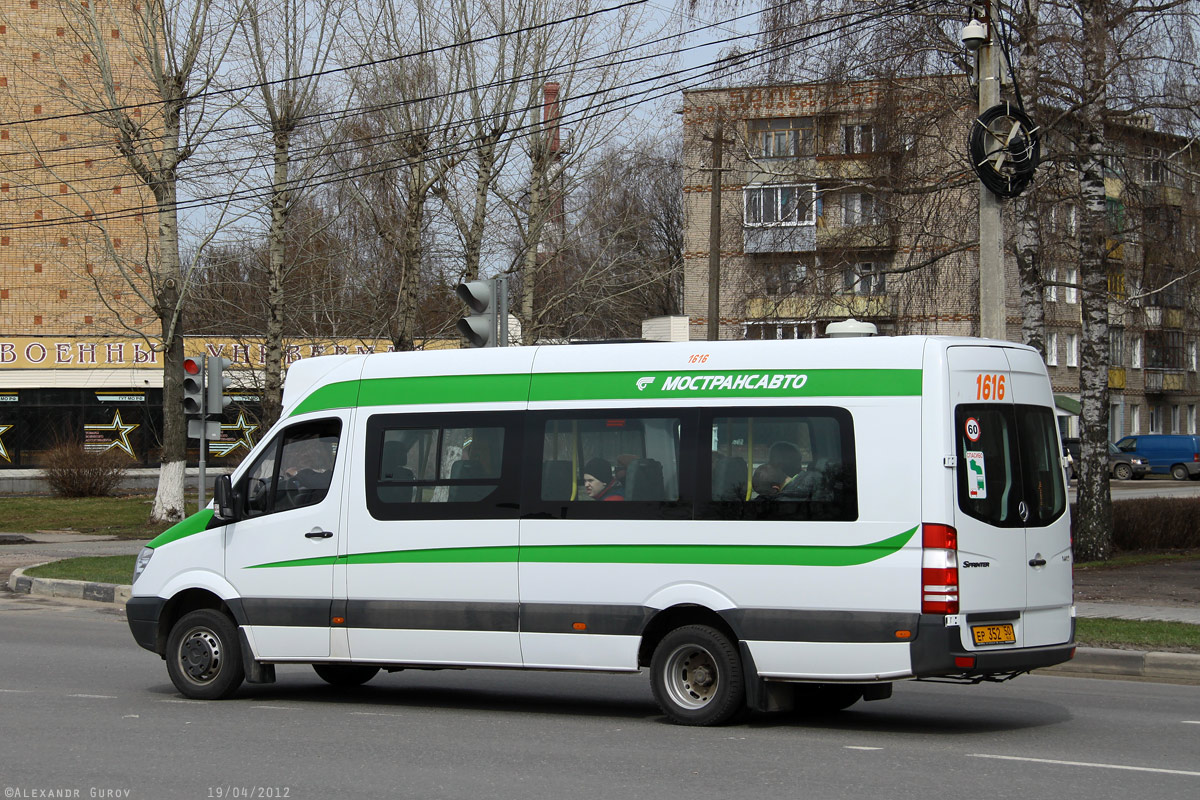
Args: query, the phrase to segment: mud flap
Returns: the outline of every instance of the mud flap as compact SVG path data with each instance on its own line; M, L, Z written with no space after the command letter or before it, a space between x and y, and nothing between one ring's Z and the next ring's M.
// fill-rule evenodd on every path
M245 677L245 681L250 684L269 684L276 682L275 665L262 663L254 659L244 627L239 627L238 632Z
M761 712L780 712L794 710L794 688L789 684L778 682L769 682L759 677L752 655L745 641L738 641L745 684L746 705L749 710Z

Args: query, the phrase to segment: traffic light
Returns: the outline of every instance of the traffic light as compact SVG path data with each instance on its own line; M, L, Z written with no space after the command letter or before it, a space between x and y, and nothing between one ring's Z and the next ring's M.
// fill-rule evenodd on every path
M495 280L477 280L459 284L456 288L456 294L467 306L470 311L470 316L462 318L457 322L457 328L472 347L491 347L496 345L497 309Z
M232 402L232 398L225 395L225 390L232 384L232 377L224 372L234 363L229 359L209 356L207 360L207 414L211 416L220 416L228 405Z
M183 406L186 415L201 415L203 410L205 386L204 359L202 355L201 357L185 357L183 361Z
M456 294L467 306L471 313L458 321L456 327L472 347L490 347L507 345L507 287L505 278L494 278L486 280L477 280L459 284L456 288Z

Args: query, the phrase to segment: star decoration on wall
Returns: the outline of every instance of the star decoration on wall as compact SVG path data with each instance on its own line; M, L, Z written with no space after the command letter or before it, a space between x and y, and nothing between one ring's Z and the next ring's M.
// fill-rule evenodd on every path
M115 410L112 422L107 424L100 423L83 425L85 432L91 432L112 432L112 441L105 446L100 442L94 443L85 443L85 449L94 452L104 452L116 448L137 459L128 437L129 433L138 428L140 424L124 423L119 410Z
M225 439L209 443L209 453L219 457L224 457L229 455L240 447L244 447L248 451L254 446L255 442L252 435L259 427L259 425L250 423L245 417L243 412L239 412L236 423L221 425L222 434L229 432L231 436L236 433L236 438Z

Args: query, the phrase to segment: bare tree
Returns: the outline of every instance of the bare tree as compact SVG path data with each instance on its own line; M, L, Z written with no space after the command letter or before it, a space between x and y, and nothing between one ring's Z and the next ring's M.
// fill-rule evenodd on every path
M281 410L284 320L289 298L286 284L295 264L287 261L287 235L290 215L301 194L296 187L302 183L294 168L296 136L301 125L310 122L306 130L318 132L310 140L318 138L322 129L309 121L321 104L321 81L339 34L344 5L343 0L275 0L265 3L244 1L241 30L247 60L256 85L252 94L259 101L249 106L248 114L271 136L271 175L268 205L269 215L267 247L269 252L265 331L267 357L262 396L263 420L269 427L278 417ZM323 150L319 142L308 142L308 161Z

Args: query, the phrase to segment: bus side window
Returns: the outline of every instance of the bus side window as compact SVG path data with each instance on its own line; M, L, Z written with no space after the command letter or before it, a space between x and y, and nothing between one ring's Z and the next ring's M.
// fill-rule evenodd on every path
M518 417L491 412L463 413L424 415L389 414L372 416L367 423L367 502L370 513L377 519L505 518L519 514L516 502L519 454L512 442L520 442Z
M779 520L852 520L857 518L857 493L852 421L846 409L812 408L802 416L795 412L713 417L711 427L712 456L711 497L704 515L709 518Z

